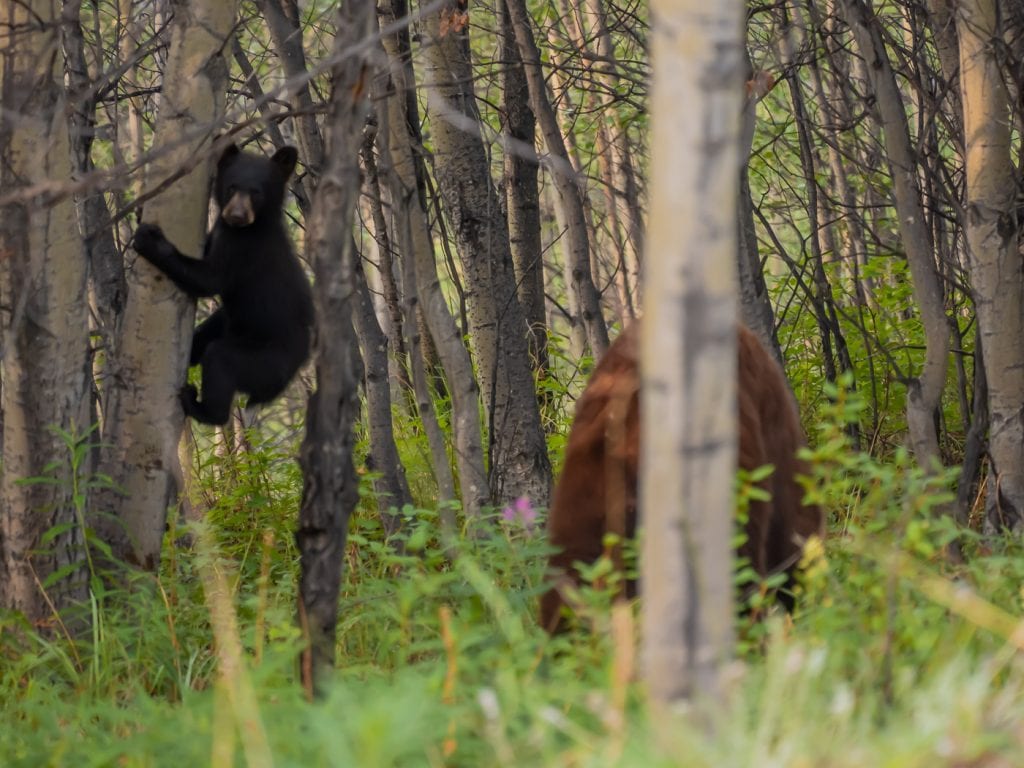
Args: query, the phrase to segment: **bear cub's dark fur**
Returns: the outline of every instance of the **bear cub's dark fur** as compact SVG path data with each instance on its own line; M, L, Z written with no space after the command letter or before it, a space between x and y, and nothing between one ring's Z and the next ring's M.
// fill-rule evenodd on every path
M249 404L265 403L277 398L309 356L314 316L310 287L285 230L282 211L286 184L296 165L297 153L293 147L283 147L270 158L242 152L233 144L226 149L218 160L214 193L219 212L215 226L207 235L202 259L182 255L155 224L141 224L134 235L133 248L193 298L219 296L221 306L194 331L189 364L202 366L201 398L194 387L188 384L180 390L184 412L197 421L210 424L226 424L235 391L249 395Z

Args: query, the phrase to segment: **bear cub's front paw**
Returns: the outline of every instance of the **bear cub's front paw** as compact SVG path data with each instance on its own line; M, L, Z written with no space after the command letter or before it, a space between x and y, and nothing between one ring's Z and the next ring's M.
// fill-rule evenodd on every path
M139 225L134 235L132 242L133 249L146 259L151 261L159 256L162 250L169 244L159 226L154 224L144 223Z
M179 389L179 399L186 414L191 414L196 410L199 394L197 389L194 385L186 384Z

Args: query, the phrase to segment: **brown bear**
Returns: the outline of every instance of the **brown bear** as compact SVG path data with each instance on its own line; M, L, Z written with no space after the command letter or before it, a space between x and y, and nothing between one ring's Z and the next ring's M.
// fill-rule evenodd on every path
M579 400L567 447L562 475L556 487L548 519L548 539L559 550L550 557L550 574L556 584L541 598L540 623L549 633L560 629L565 586L580 582L574 562L592 563L602 555L604 534L611 531L632 539L636 532L639 441L638 323L619 335L598 365ZM761 577L781 570L791 574L801 556L803 543L810 535L823 535L823 516L818 506L802 503L803 491L794 476L809 469L795 453L805 442L795 403L780 367L749 328L738 327L739 467L749 471L771 463L775 470L761 484L771 496L770 501L751 501L746 526L746 540L739 550ZM781 593L780 600L791 609L791 596ZM635 583L626 582L627 596L635 594Z

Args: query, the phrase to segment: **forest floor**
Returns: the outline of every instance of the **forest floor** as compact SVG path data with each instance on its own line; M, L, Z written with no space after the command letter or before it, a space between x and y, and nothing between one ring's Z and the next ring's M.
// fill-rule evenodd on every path
M547 548L536 524L496 513L486 524L490 535L440 542L436 511L407 509L402 556L386 543L368 495L352 519L338 629L337 672L325 699L311 704L299 684L296 661L301 638L295 622L296 557L291 530L301 485L295 463L265 447L244 457L222 457L198 492L207 510L206 535L188 550L169 534L160 573L138 575L116 591L97 578L82 613L37 629L0 616L0 763L4 766L506 766L922 766L1024 766L1024 551L1018 541L963 532L930 511L945 498L943 479L925 476L901 453L884 463L850 451L838 439L819 440L814 488L832 517L825 547L811 546L795 615L753 601L752 617L738 619L736 659L728 667L728 692L708 730L687 714L651 722L640 680L635 610L611 611L609 590L586 589L588 609L579 629L551 639L535 625ZM967 558L953 561L946 553L955 536ZM599 564L589 576L597 581L608 564Z

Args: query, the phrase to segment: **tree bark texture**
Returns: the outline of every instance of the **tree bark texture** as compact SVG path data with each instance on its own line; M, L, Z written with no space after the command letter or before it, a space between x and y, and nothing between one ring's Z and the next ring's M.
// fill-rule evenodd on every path
M299 9L296 0L258 0L258 5L271 34L277 54L289 83L287 91L291 94L292 105L296 113L297 138L302 157L315 180L324 161L324 142L315 117L317 113L309 87L302 33L299 22Z
M995 530L1005 528L1024 533L1024 260L1018 246L1018 226L1015 220L1016 189L1011 158L1011 131L1010 100L999 59L998 3L994 0L961 0L956 14L960 49L960 81L966 149L966 225L971 280L988 393L990 474L986 506L986 529Z
M428 222L425 192L425 170L409 33L404 27L382 36L382 44L387 54L388 74L392 90L380 115L387 128L379 133L383 143L381 170L386 173L397 222L407 222L398 239L405 243L402 258L413 260L416 304L409 309L420 309L438 352L451 395L453 443L463 511L468 518L477 517L489 498L489 491L480 424L479 391L469 355L441 289L438 278L431 234ZM408 6L405 0L382 0L378 7L380 25L384 29L407 15ZM416 325L416 317L406 316L406 328ZM410 346L410 355L417 354Z
M574 130L575 117L583 108L576 105L569 75L570 59L559 54L561 48L565 46L565 36L557 35L555 25L551 25L547 32L551 90L559 95L559 109L556 116L570 162L575 173L580 174L583 166L583 159ZM577 296L572 290L565 288L565 307L558 306L569 324L569 341L570 353L577 361L585 356L589 348L586 327L582 320ZM546 210L553 211L557 225L557 232L548 247L548 251L565 239L569 230L565 208L561 205L553 185L543 185L542 198ZM561 261L561 275L564 286L573 286L573 264L571 258L563 257ZM600 303L604 294L597 286L600 274L596 266L595 254L591 253L591 275ZM584 206L584 216L588 237L595 232L591 210Z
M75 571L75 565L84 566L84 534L74 495L79 490L72 475L72 449L54 429L82 436L90 424L87 292L87 263L79 237L73 200L54 201L43 192L0 207L0 379L0 405L3 455L0 482L0 606L20 612L34 624L83 595L84 570ZM59 3L54 0L33 0L3 5L0 15L7 42L0 54L0 188L6 192L67 179L73 174L59 41ZM57 482L21 482L30 478L46 478ZM55 583L43 586L50 576L59 577Z
M136 257L128 269L128 294L116 356L116 373L109 392L109 416L104 433L103 469L124 493L119 498L107 493L97 507L115 508L122 528L98 521L118 558L152 570L158 566L168 507L175 504L183 482L177 449L184 422L178 391L185 380L195 312L195 304L155 267ZM145 204L144 221L157 224L182 253L200 257L205 237L213 156L212 141L220 127L227 85L229 44L235 19L235 3L218 0L183 0L176 2L153 146L153 160L147 169L145 189L166 188ZM195 167L182 177L167 183L175 173L193 163Z
M652 58L650 223L645 260L645 315L641 340L641 456L640 505L644 529L641 551L643 674L654 709L663 719L667 705L683 699L722 701L721 669L731 654L733 613L731 545L735 513L733 490L737 462L736 321L736 263L741 95L743 79L743 6L738 0L709 4L701 0L655 0L652 6L651 54Z
M580 45L588 71L599 87L588 91L604 120L597 126L597 139L604 151L598 152L598 161L606 167L602 174L605 179L604 190L613 241L619 252L616 259L616 281L622 284L623 322L635 317L640 298L638 293L644 224L640 192L629 135L625 125L619 120L618 95L623 88L615 47L609 32L604 0L584 0L580 12L571 15L578 21Z
M427 19L429 40L424 54L428 64L428 90L438 186L451 222L466 284L470 337L487 416L490 451L489 482L491 501L501 506L526 496L534 505L547 506L550 491L551 473L528 352L526 322L518 300L507 227L490 174L488 162L480 132L480 118L473 94L467 18L457 2L451 2Z
M395 277L396 252L392 244L395 239L389 231L375 148L380 134L375 110L368 119L360 152L364 173L364 204L370 211L368 218L372 223L373 236L378 256L375 266L380 280L383 306L380 323L390 346L389 367L392 375L398 383L395 391L412 389L407 370L408 356L405 343L399 284ZM376 77L371 92L371 102L383 101L387 96L380 77Z
M506 141L504 164L507 219L510 245L516 277L518 297L529 329L529 353L538 379L546 376L548 367L547 334L540 203L538 183L539 161L535 149L536 119L530 107L528 85L505 1L499 9L501 55L503 64L502 103L503 131Z
M364 369L367 421L370 444L368 469L377 475L373 482L376 503L385 531L390 534L398 530L401 516L392 510L400 510L412 500L404 468L399 457L394 437L392 414L391 385L388 362L388 338L380 327L358 253L353 242L356 289L353 317L355 329L361 348Z
M910 441L918 462L925 468L940 458L936 418L945 384L949 353L949 331L945 312L943 291L936 266L932 237L928 228L917 181L915 157L907 123L905 107L896 82L877 20L867 0L842 0L842 7L864 61L884 133L886 158L893 180L893 190L901 240L911 273L913 294L925 333L925 358L920 375L907 379L907 418Z
M533 22L527 11L524 0L506 0L527 80L532 108L537 118L550 158L550 167L553 184L556 190L556 204L562 212L566 229L566 257L569 278L567 288L572 298L570 304L579 313L593 356L600 357L608 348L608 334L601 312L590 261L590 246L581 190L558 125L558 121L548 95L539 53L533 30Z
M90 306L98 321L98 329L108 349L113 347L126 298L124 260L115 243L109 210L103 191L85 191L77 198L78 221L89 264L90 282ZM94 170L91 152L96 126L96 97L86 61L80 18L80 2L65 0L63 9L65 65L70 90L71 122L71 140L76 174L85 175Z
M416 261L411 256L416 251L410 234L412 207L404 204L396 213L396 225L403 232L401 250L410 257L402 259L403 277L406 286L404 310L409 321L404 323L410 373L416 407L428 441L432 471L437 487L442 527L447 533L455 534L457 522L450 503L458 500L454 476L444 433L439 422L434 404L433 393L427 373L426 356L423 349L424 336L430 336L424 322L417 322L417 314L421 315L417 293ZM463 501L463 509L469 517L478 516L484 497L470 498L477 505L470 510ZM476 434L481 452L479 470L480 488L486 488L486 475L482 461L482 442L476 429ZM460 471L460 480L463 491L467 488ZM477 403L473 401L474 411L479 414ZM456 464L461 467L458 454L456 453ZM458 447L458 433L453 440Z
M380 112L387 113L387 100L392 97L387 79L377 75L371 90L371 102L380 103L375 121L372 112L365 131L361 155L366 176L365 184L369 189L371 214L378 251L378 266L392 352L389 367L404 395L410 399L418 414L429 445L431 468L436 484L442 527L453 534L456 526L451 502L456 501L455 483L445 437L438 421L426 375L420 332L421 322L416 290L415 261L411 257L401 258L402 253L411 254L413 250L411 235L410 206L387 199L391 225L385 213L386 196L380 181L375 147L380 143L382 156L387 157L386 125L382 134L377 123ZM401 271L401 281L395 273L396 265ZM402 309L410 321L404 322ZM412 498L407 487L406 494Z
M358 501L358 483L352 460L354 440L352 427L359 416L358 388L361 372L351 320L356 289L356 253L350 227L359 191L358 152L367 111L370 80L371 37L375 30L374 6L364 3L344 3L338 11L337 32L332 52L332 93L326 129L327 159L315 194L306 245L315 272L314 291L318 322L316 365L317 389L310 398L301 453L304 483L296 540L300 554L299 620L308 640L302 654L301 667L303 685L310 696L324 694L334 663L338 599L349 515Z

